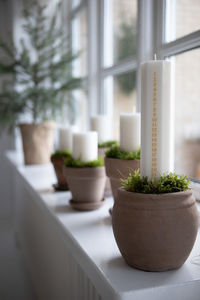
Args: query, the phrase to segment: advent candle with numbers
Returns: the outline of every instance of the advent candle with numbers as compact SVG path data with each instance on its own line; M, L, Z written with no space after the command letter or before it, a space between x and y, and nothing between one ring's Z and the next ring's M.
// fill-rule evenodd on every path
M172 153L172 113L171 80L171 64L169 61L159 60L153 60L142 64L141 67L141 157L140 168L141 176L146 176L151 180L159 177L164 173L166 174L173 171Z

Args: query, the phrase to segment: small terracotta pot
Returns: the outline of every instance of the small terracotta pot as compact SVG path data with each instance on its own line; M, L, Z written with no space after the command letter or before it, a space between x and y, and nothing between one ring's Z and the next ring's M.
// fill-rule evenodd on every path
M70 204L77 203L81 205L72 205L75 209L84 210L93 210L99 208L103 203L103 199L106 180L105 169L104 165L103 167L80 168L76 168L64 167L64 174L66 179L68 183L69 188L72 193L73 198L73 202Z
M35 164L43 164L48 163L50 162L50 158L53 148L54 135L55 123L52 121L47 121L49 122L45 122L38 124L20 124L19 126L21 133L23 145L25 166L26 165Z
M144 194L128 192L121 187L113 209L112 220L113 232L120 251L126 262L131 266L142 270L151 271L164 271L181 267L188 257L193 247L197 235L199 220L195 200L190 190L175 193L159 194Z
M140 164L140 160L126 160L111 158L105 157L105 162L106 174L110 179L113 196L115 201L118 195L118 189L121 185L121 183L120 179L124 177L128 177L129 173L133 171L138 169Z
M105 187L104 195L105 197L109 197L112 196L112 192L110 180L107 176ZM108 147L104 147L106 148L98 148L98 156L100 156L104 158L105 160L105 153L108 149Z
M68 185L65 177L63 173L64 163L65 160L64 157L60 157L52 156L51 159L52 164L53 164L57 179L58 183L57 186L57 190L68 190Z

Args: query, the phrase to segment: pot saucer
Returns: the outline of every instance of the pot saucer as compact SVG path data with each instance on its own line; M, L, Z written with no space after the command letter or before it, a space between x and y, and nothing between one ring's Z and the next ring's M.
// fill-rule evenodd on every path
M69 191L69 188L66 186L62 186L57 183L52 185L55 191Z
M74 201L72 198L69 202L73 209L74 208L75 210L84 211L90 211L95 210L101 207L105 203L105 199L104 197L101 201L97 202L82 202Z

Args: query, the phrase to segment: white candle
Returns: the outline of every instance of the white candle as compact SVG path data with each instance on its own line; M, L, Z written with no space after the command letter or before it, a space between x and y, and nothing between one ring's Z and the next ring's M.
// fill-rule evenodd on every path
M97 131L98 135L98 143L100 144L108 141L112 139L111 132L111 125L112 127L111 121L111 117L107 115L99 115L91 117L91 130Z
M124 151L129 152L138 151L140 147L140 130L141 122L140 113L124 113L120 114L120 149Z
M77 131L78 130L77 126L73 125L68 127L59 128L59 140L58 147L59 151L72 151L72 139L73 133Z
M97 159L98 157L98 136L97 132L93 131L87 131L89 132L79 133L74 133L73 138L73 145L72 154L73 158L77 160L81 160L83 162L92 161Z
M173 156L172 145L172 118L171 107L172 109L171 100L171 82L170 78L171 74L171 63L168 61L155 61L157 60L147 62L141 65L141 158L140 167L142 176L148 176L148 179L157 178L164 173L168 173L173 171L172 154Z

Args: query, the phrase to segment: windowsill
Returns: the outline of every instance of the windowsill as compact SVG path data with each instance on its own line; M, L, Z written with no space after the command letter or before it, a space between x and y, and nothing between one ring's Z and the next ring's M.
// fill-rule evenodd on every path
M16 176L21 176L25 187L38 203L42 209L48 211L50 221L55 223L61 232L75 258L87 275L93 282L94 286L98 288L99 292L103 299L125 299L123 300L135 299L139 300L144 299L164 300L173 299L199 299L200 291L200 233L198 236L194 247L189 258L181 268L173 271L156 273L145 272L134 269L126 265L117 248L112 231L111 220L108 210L113 204L112 198L108 198L104 206L100 209L96 211L83 213L72 210L68 203L71 197L71 192L53 192L52 185L55 181L55 176L51 165L35 166L24 166L20 157L16 152L7 152L7 158L16 172ZM198 202L198 208L200 213L200 205Z

